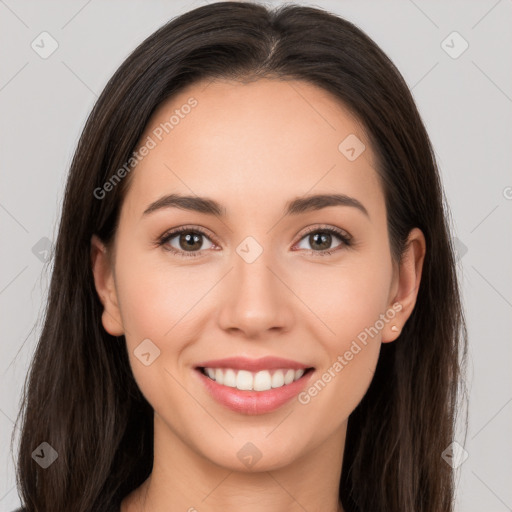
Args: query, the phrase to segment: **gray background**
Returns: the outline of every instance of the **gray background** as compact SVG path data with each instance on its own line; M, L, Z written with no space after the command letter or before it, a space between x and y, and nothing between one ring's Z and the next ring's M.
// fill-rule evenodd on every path
M512 170L512 0L432 2L406 0L398 1L338 1L296 2L326 8L352 21L370 35L393 60L410 86L433 143L453 220L453 233L457 240L461 280L468 324L470 349L467 382L470 394L469 428L465 446L469 458L458 469L457 512L512 511L512 449L509 441L512 423L511 321L512 303ZM10 441L23 383L40 330L51 266L47 250L55 239L66 175L80 133L88 113L108 79L135 46L170 18L207 2L203 1L28 1L0 0L0 103L2 115L0 126L2 185L0 191L1 260L0 291L1 332L0 451L0 511L12 511L19 503L14 481L14 462L10 450ZM59 43L56 51L44 60L30 45L45 30ZM455 59L443 49L442 42L455 30L470 44L466 51ZM448 38L452 54L462 48L462 41ZM464 445L462 433L455 439Z

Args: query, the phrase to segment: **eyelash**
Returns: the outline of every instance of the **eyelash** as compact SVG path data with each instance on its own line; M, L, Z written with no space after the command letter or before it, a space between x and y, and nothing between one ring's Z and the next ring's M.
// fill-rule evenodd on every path
M201 251L193 251L187 252L176 249L170 246L163 247L173 238L180 233L186 232L197 234L201 234L215 243L207 233L202 229L198 227L183 226L165 233L157 240L156 245L161 246L167 251L184 258L201 256ZM341 240L342 244L332 249L328 249L323 251L306 250L307 252L316 256L327 256L339 250L344 246L349 247L352 245L352 238L345 232L337 228L329 227L320 227L316 226L304 232L298 242L312 233L316 233L316 232L333 234Z

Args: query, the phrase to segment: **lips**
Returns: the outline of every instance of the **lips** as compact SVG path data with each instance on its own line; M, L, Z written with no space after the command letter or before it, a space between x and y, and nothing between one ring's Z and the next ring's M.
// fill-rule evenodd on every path
M212 398L222 405L236 412L251 415L262 414L271 412L282 406L303 390L311 378L314 368L293 360L273 357L266 357L259 359L251 359L239 357L233 357L220 360L205 361L196 367L194 372L198 377ZM226 382L224 378L233 373L241 377L243 382L251 381L256 389L249 389L242 385L243 390L237 388L240 384L237 377L236 384L231 377ZM252 382L251 373L256 377ZM287 374L285 379L283 368ZM268 376L273 376L270 382ZM219 376L219 381L214 379ZM281 383L281 378L286 380Z

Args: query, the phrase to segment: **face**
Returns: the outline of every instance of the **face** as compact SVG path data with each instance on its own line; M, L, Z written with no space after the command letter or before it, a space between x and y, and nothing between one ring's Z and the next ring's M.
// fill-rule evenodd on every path
M243 457L259 452L258 471L283 467L343 437L348 418L368 389L377 363L381 343L393 341L399 334L391 326L402 328L414 305L422 262L411 252L400 272L391 259L383 191L375 169L375 157L362 127L334 97L307 82L262 79L248 83L221 81L195 83L161 106L151 119L141 140L149 150L132 172L111 254L107 253L99 240L93 236L95 283L105 308L102 319L105 329L113 335L125 335L131 367L138 386L155 411L155 437L164 438L212 464L239 471L250 470ZM192 197L177 203L159 199L171 195ZM338 196L338 201L309 200L313 195ZM216 202L217 212L209 203L198 209L198 198Z

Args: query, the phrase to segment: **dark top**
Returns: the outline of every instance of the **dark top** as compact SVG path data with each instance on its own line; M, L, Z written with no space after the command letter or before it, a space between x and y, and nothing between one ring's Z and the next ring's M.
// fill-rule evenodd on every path
M26 508L19 508L13 511L14 512L26 512ZM120 507L119 509L114 509L118 512L120 511Z
M26 512L26 509L24 508L19 508L13 511L14 512Z
M26 509L24 508L19 508L13 511L14 512L26 512Z

